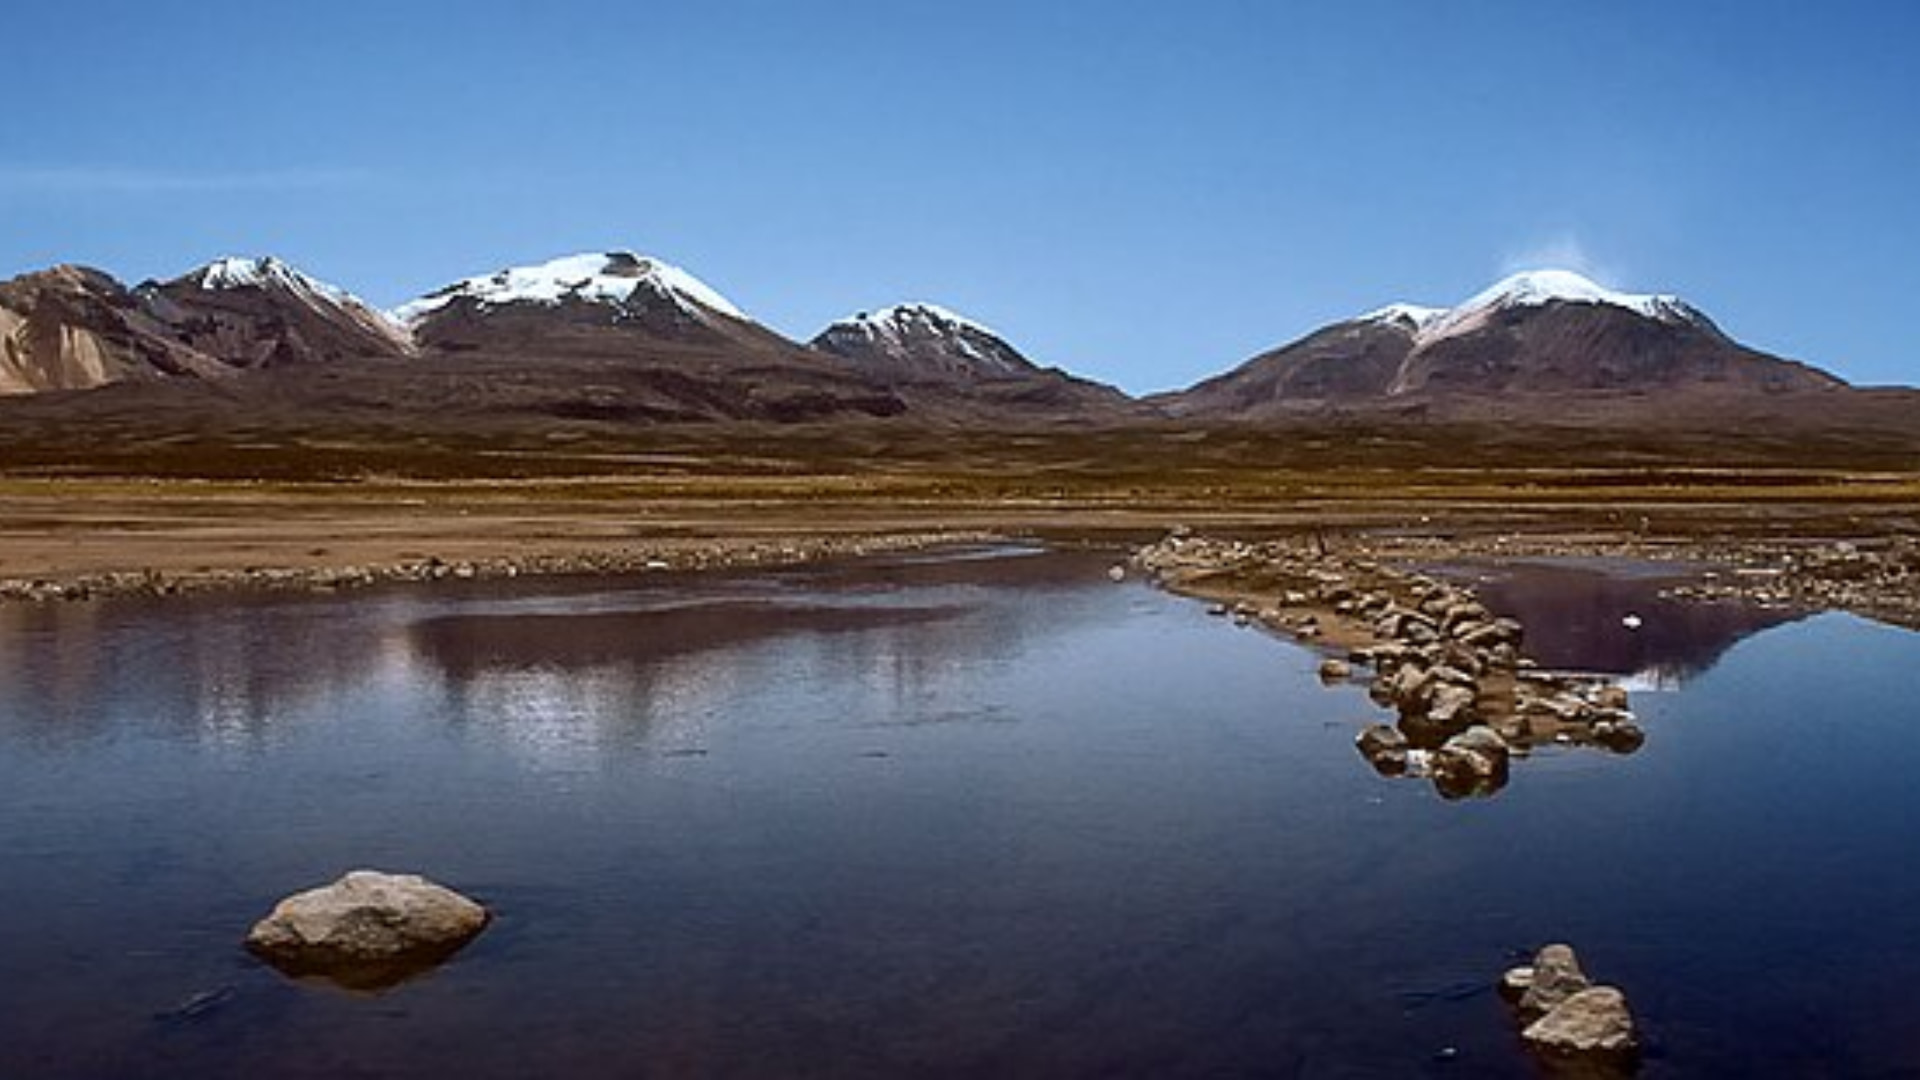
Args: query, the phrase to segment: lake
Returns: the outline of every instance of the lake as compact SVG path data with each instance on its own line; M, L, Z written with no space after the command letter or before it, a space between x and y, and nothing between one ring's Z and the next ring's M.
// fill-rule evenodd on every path
M1910 1075L1920 1070L1920 636L1853 618L1667 607L1619 567L1482 568L1494 607L1523 614L1552 663L1630 674L1649 742L1633 756L1553 748L1519 761L1497 797L1443 802L1426 783L1377 777L1352 747L1360 725L1383 717L1358 686L1321 687L1315 654L1140 583L1107 581L1108 555L992 549L765 572L602 581L476 583L317 596L205 597L0 608L0 1076L1532 1076L1494 979L1543 942L1572 941L1594 977L1626 989L1649 1045L1642 1075ZM425 873L490 905L497 921L448 965L379 995L289 980L241 951L241 936L279 898L360 866ZM1641 637L1616 641L1622 607L1644 615Z

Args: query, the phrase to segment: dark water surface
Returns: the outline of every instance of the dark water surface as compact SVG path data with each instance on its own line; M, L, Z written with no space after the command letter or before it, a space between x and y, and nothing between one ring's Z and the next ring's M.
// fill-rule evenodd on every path
M1915 1075L1920 1050L1920 636L1841 616L1741 628L1635 699L1651 739L1638 755L1551 751L1521 762L1498 798L1445 804L1426 785L1378 779L1351 747L1357 725L1377 716L1358 687L1320 688L1313 655L1135 583L1109 584L1099 557L1006 553L711 579L388 591L328 597L0 607L0 1076L1523 1076L1531 1073L1491 982L1519 949L1567 938L1598 977L1626 988L1652 1045L1644 1075ZM481 898L499 921L447 967L379 996L289 981L241 952L238 939L277 898L359 866L420 871ZM1549 580L1505 598L1533 603L1567 584Z

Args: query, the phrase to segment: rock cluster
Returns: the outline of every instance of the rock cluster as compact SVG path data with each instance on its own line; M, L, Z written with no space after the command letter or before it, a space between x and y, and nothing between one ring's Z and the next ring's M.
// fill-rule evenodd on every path
M1553 943L1540 949L1530 965L1507 970L1500 982L1501 993L1513 1004L1522 1026L1522 1038L1532 1050L1550 1059L1572 1059L1601 1066L1629 1067L1639 1048L1638 1034L1624 994L1614 987L1595 985L1584 972L1572 947Z
M1505 785L1510 756L1544 743L1586 744L1629 753L1645 740L1623 688L1600 681L1543 672L1523 653L1524 629L1515 621L1494 616L1467 587L1363 559L1341 558L1317 543L1237 542L1175 534L1136 553L1134 563L1171 589L1214 601L1212 611L1313 642L1331 653L1319 670L1324 682L1344 681L1363 668L1371 672L1369 696L1398 716L1394 726L1372 725L1358 736L1359 751L1383 774L1430 777L1443 796L1488 794Z
M1894 537L1866 542L1842 541L1829 544L1774 547L1728 553L1722 558L1726 568L1702 573L1700 581L1668 590L1669 595L1694 600L1736 600L1798 610L1848 610L1914 628L1920 628L1920 541L1910 537Z
M348 873L334 883L287 897L253 927L246 939L247 948L292 975L317 975L354 989L377 989L392 985L445 960L483 930L490 919L485 908L465 896L418 876L359 870Z

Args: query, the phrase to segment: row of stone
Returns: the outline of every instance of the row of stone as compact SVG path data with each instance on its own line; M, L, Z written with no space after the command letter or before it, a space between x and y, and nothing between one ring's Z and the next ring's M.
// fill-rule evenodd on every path
M1172 588L1206 594L1228 591L1238 598L1216 602L1211 610L1245 623L1257 622L1309 642L1328 637L1357 643L1322 663L1321 676L1330 683L1357 677L1357 669L1367 669L1372 698L1397 713L1396 723L1370 725L1356 739L1361 752L1382 774L1430 777L1443 795L1488 794L1505 784L1510 756L1543 743L1593 744L1624 753L1636 749L1645 739L1620 686L1541 671L1523 652L1524 628L1487 610L1470 588L1362 559L1341 558L1319 544L1219 541L1176 533L1136 553L1135 563Z
M809 538L775 544L717 545L671 549L631 549L569 554L541 554L472 560L446 559L431 555L392 562L299 568L263 567L171 573L152 570L103 572L58 579L0 578L0 600L40 602L77 601L116 596L167 596L227 590L295 591L336 591L391 583L507 579L523 576L579 576L778 565L910 550L944 544L985 542L994 538L984 533L916 533L854 537Z

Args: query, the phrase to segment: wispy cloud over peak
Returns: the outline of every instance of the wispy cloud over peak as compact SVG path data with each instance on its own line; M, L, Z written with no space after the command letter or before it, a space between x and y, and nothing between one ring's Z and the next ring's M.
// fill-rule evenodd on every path
M1616 263L1601 260L1576 234L1564 233L1510 251L1502 257L1499 274L1503 276L1532 270L1555 269L1573 271L1607 287L1624 288L1632 283L1627 281L1625 268Z

